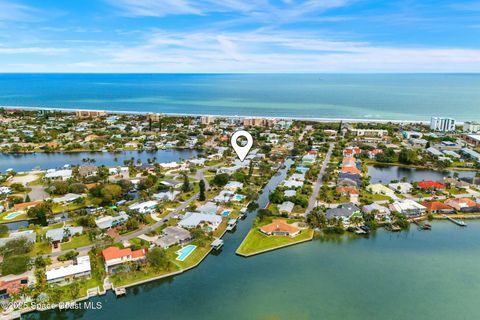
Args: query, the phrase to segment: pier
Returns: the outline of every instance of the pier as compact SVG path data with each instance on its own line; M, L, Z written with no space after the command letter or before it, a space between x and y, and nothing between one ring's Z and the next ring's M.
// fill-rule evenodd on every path
M457 220L450 217L446 215L444 215L444 217L454 223L458 225L458 226L465 227L468 225L463 221L461 220Z
M115 294L117 297L124 296L126 295L126 289L123 287L119 288L115 288L114 290Z

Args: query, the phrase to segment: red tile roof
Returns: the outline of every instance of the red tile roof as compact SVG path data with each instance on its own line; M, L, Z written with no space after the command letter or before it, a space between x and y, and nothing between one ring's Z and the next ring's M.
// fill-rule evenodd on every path
M124 249L119 249L118 247L114 247L112 246L102 251L102 255L106 261L115 259L119 259L125 257L131 257L132 255L132 250L128 248Z
M286 221L281 219L274 219L271 223L260 228L262 232L269 234L273 233L274 232L285 232L291 234L296 233L300 231L300 229L292 225L286 223Z
M452 209L452 207L446 204L439 201L426 201L422 203L421 204L427 208L427 211L431 211L446 210Z
M28 277L22 277L20 278L19 278L7 281L0 281L0 290L5 290L9 294L18 294L21 288L26 286L28 282ZM22 280L27 283L22 284Z
M437 189L445 189L445 186L437 182L433 181L423 181L418 183L418 187L424 189L428 189L432 188Z

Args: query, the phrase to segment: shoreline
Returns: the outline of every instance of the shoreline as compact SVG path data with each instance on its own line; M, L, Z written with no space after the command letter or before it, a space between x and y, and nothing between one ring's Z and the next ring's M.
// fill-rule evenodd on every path
M37 111L41 110L56 111L71 113L78 111L103 111L109 114L130 114L135 115L160 114L173 117L198 117L207 116L232 119L238 118L242 119L251 118L262 118L278 120L293 120L319 122L335 122L358 123L391 123L400 124L404 123L413 124L429 124L430 120L404 120L394 119L350 118L318 117L302 117L280 116L254 115L231 115L211 114L189 113L167 113L159 111L147 111L113 110L98 109L78 108L65 108L49 107L27 106L16 106L0 105L0 108L3 108L7 110L15 110L17 109L31 111ZM456 123L462 125L465 121L456 121Z

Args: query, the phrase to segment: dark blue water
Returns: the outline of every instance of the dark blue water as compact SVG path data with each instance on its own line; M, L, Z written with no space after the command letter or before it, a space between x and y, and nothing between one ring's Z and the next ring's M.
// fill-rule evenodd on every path
M325 75L305 74L301 75L261 74L230 75L226 74L203 75L199 74L0 74L0 105L7 105L135 111L150 111L170 113L234 115L377 119L410 120L429 120L431 115L450 116L460 120L480 120L480 74L403 74Z
M149 159L156 158L156 162L161 163L190 159L199 153L195 150L182 150L173 149L169 150L147 151L127 151L111 153L112 152L86 152L64 153L40 153L18 154L12 154L0 153L0 173L10 168L17 172L24 171L28 171L34 169L44 169L58 168L67 164L71 165L122 166L124 160L129 160L133 157L135 160L140 159L143 164L147 164ZM95 159L95 163L87 163L82 160L87 158L91 159Z
M438 171L426 169L411 168L395 166L384 166L372 165L368 167L368 173L371 183L389 183L394 180L400 181L404 178L409 182L418 182L426 180L441 181L446 178L453 177L456 172L459 178L471 178L475 177L476 173L475 171L458 171L452 170L442 171Z

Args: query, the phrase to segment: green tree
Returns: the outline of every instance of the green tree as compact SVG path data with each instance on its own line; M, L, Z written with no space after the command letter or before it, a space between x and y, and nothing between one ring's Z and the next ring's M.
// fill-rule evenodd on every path
M206 198L205 193L205 182L202 178L202 180L200 180L199 185L199 195L198 199L201 201L205 201Z
M168 268L169 262L167 255L164 249L157 247L155 247L147 253L147 260L150 265L155 269L160 270L164 270Z
M213 183L214 184L221 187L225 186L228 183L229 179L229 175L225 173L221 173L223 174L218 174L214 176Z

